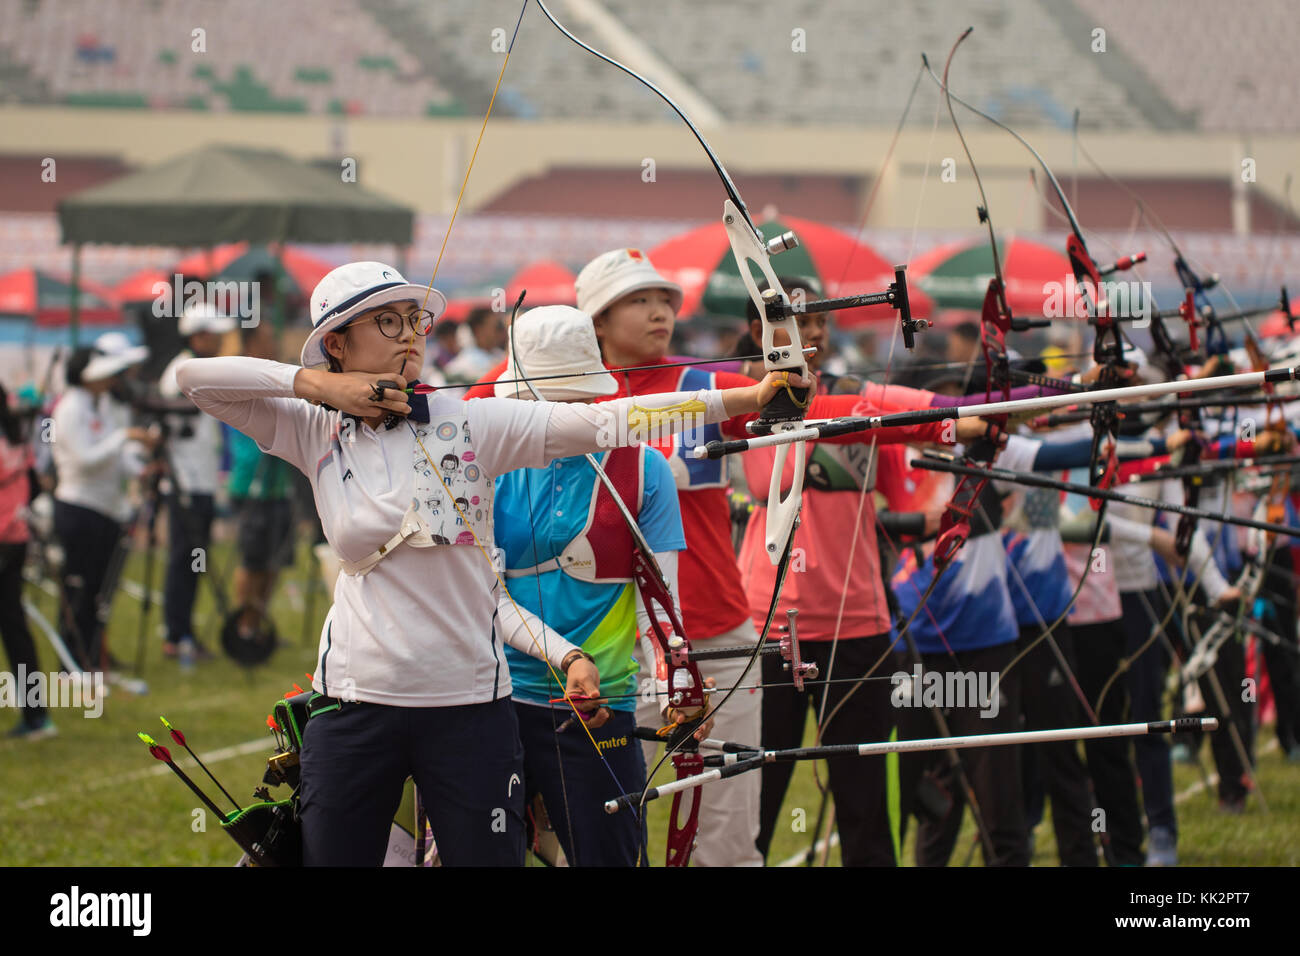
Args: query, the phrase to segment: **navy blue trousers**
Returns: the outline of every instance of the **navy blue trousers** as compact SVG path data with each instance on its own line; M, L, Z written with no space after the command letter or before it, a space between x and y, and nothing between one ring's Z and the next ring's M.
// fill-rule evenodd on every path
M1177 833L1169 736L1156 734L1131 738L1135 763L1141 784L1142 801L1149 827L1166 827ZM1123 678L1127 683L1130 702L1128 720L1136 722L1148 722L1162 719L1164 690L1169 661L1166 644L1157 637L1130 666ZM1158 589L1142 593L1121 591L1123 626L1126 635L1125 654L1132 655L1149 640L1152 628L1163 619L1169 605ZM1167 625L1166 634L1173 644L1177 639L1177 632Z
M54 526L56 536L64 552L63 585L60 618L61 630L74 642L73 653L87 670L101 670L105 664L104 632L106 623L99 620L98 596L124 529L115 520L95 510L55 499Z
M302 776L300 810L303 828L305 866L380 866L384 860L391 824L401 802L405 780L411 776L420 790L443 866L523 866L525 848L523 758L514 708L509 698L486 703L443 708L406 708L367 703L340 703L336 710L316 713L307 721L301 758Z
M215 511L214 496L210 494L172 495L167 498L169 532L169 550L164 593L164 607L168 641L175 643L185 639L193 639L192 614L197 592L198 574L194 569L195 549L209 550L212 524ZM207 569L207 573L215 573L214 569Z
M646 769L640 743L634 736L635 713L615 710L612 719L591 733L609 765L601 761L582 727L576 721L558 735L556 731L573 712L516 702L515 706L524 750L525 781L529 802L539 792L570 866L635 866L644 831L635 814L624 810L612 815L605 812L604 803L625 791L636 793L645 787Z

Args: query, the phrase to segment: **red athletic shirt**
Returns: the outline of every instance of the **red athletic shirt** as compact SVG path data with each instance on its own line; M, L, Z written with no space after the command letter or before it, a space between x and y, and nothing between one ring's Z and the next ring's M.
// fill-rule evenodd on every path
M727 487L679 488L679 502L687 548L679 557L679 596L685 629L691 641L716 637L742 624L751 615L732 543ZM680 389L681 368L667 368L630 372L613 372L620 390L609 398L672 392ZM806 418L826 418L879 413L882 409L857 395L817 396L807 411ZM880 441L938 441L940 422L912 429L888 429L877 432ZM714 388L751 387L756 381L739 374L721 371L714 373ZM721 430L729 438L749 437L744 425L758 416L753 414L733 418L721 424ZM888 412L902 407L925 407L924 400L905 406L901 403L919 393L892 387L887 395L901 404L889 403ZM470 389L465 398L493 396L493 384L482 384ZM870 440L870 432L829 440L839 443ZM485 377L498 378L507 365L504 361Z
M679 585L684 624L692 641L714 637L741 625L750 613L732 543L727 488L679 489L679 501L687 547L679 559ZM637 394L652 394L679 390L680 369L671 368L632 372L613 373L620 387L614 398ZM849 415L875 414L880 410L857 395L817 396L805 414L807 418L830 418ZM936 441L942 424L938 423L913 429L890 429L878 432L882 441ZM721 389L753 386L755 380L735 373L715 372L713 386ZM744 425L759 416L753 414L735 417L721 424L722 433L733 438L749 437ZM836 443L869 440L870 432L833 439Z

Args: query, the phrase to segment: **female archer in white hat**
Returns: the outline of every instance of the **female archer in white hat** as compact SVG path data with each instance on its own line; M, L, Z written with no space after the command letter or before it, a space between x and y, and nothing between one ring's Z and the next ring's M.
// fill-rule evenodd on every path
M447 304L440 292L410 283L382 262L343 265L323 278L312 294L313 330L302 350L302 367L242 357L190 360L177 370L180 387L195 403L303 471L311 482L324 533L343 563L322 634L302 758L301 814L307 865L377 865L383 860L391 822L408 775L420 788L444 864L519 865L524 853L522 758L503 643L537 656L566 675L566 693L590 697L599 676L580 651L514 604L488 551L493 542L493 478L510 471L636 439L635 424L649 420L666 428L683 427L694 413L711 422L758 408L776 393L776 377L753 388L646 396L594 406L494 400L467 402L405 390L423 364L424 336Z
M714 646L753 645L758 637L731 539L730 460L698 460L692 456L693 446L717 439L746 437L746 416L739 416L684 436L668 435L652 443L666 455L676 482L687 547L682 553L680 597L687 636L693 643L714 642ZM744 387L755 380L730 371L672 365L668 352L683 295L681 287L658 272L640 249L614 249L595 258L580 271L574 284L578 308L592 316L604 360L624 396L680 390ZM755 846L759 835L760 783L758 774L740 775L700 791L699 840L693 859L697 866L762 866L763 858ZM747 741L760 739L762 689L732 696L718 714L714 735L727 740ZM882 410L857 395L816 395L805 413L810 420L844 415L877 414ZM724 688L759 682L756 665L747 678L748 659L712 661L702 667ZM916 429L886 429L847 436L834 442L894 442L936 438L942 429L923 427Z
M113 394L124 373L147 358L150 350L143 346L133 346L123 333L112 332L99 336L93 347L75 350L64 369L68 387L52 411L51 447L58 480L54 495L54 528L65 555L62 592L66 605L61 613L77 644L81 664L91 671L107 667L107 650L99 614L100 593L111 559L131 510L126 488L130 479L144 469L143 446L152 447L159 438L147 429L130 426L130 407Z
M512 593L520 603L589 655L600 671L601 708L587 726L598 747L593 751L584 731L557 699L564 691L542 663L512 648L506 648L525 759L524 777L529 803L539 794L570 866L636 866L644 837L644 823L635 812L610 817L603 809L606 801L644 788L646 768L635 734L639 666L634 654L639 634L644 635L662 680L659 712L668 724L681 724L700 713L702 707L668 707L670 674L664 647L652 636L651 613L666 639L675 632L680 608L665 609L656 585L637 580L634 563L637 533L660 568L671 601L677 590L677 554L685 544L673 475L663 454L645 444L611 449L589 461L583 454L556 459L543 468L520 469L496 479L495 528ZM497 397L587 403L615 394L618 385L604 367L590 316L566 305L531 309L511 325L507 369L495 389ZM699 673L687 666L671 674L674 690L696 688ZM699 740L708 735L708 722L694 732ZM604 470L609 486L595 471Z

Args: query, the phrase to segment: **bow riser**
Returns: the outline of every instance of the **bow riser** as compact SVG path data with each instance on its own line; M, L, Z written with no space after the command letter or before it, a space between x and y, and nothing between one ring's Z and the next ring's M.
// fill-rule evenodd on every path
M652 635L663 650L670 707L679 709L698 708L702 711L705 706L705 696L698 667L690 655L690 646L685 635L685 630L674 608L671 596L660 575L655 572L641 552L633 554L634 578L649 618ZM666 620L672 628L673 638L668 637L662 626L661 620ZM678 680L679 673L685 673L687 680Z
M665 867L687 867L693 851L698 830L698 821L702 794L696 789L689 792L681 791L674 794L671 806L665 863ZM684 752L673 755L673 761L677 774L677 780L685 780L702 772L705 766L703 755L698 752ZM691 805L683 820L682 813L682 803L688 799Z
M771 266L768 248L732 201L724 201L723 222L742 282L757 308L762 326L761 347L765 371L788 371L807 378L808 372L795 314L776 316L769 314L768 303L775 300L788 305L789 299ZM789 491L783 497L781 487L788 450L784 447L777 452L769 488L764 547L772 563L776 564L800 509L806 454L805 444L796 445L794 477ZM762 412L753 429L755 433L763 434L798 427L809 402L808 388L796 389L787 387ZM761 294L750 267L752 263L761 272L767 285L767 292ZM782 245L794 241L792 237L780 240ZM785 340L778 343L778 333Z

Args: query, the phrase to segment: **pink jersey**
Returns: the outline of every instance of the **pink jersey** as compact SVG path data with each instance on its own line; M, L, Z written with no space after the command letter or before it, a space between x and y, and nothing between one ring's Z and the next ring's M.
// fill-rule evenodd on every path
M873 484L882 450L891 451L885 470L896 473L901 463L893 450L906 441L927 442L940 441L946 426L942 422L916 428L883 430L877 434L877 449L868 444L810 443L801 514L789 571L782 592L775 626L784 623L787 608L798 608L797 624L801 640L819 641L882 634L890 629L890 614L880 570L874 492L861 490L864 483ZM766 507L759 507L752 513L738 560L750 609L757 628L763 627L776 580L776 570L765 550ZM877 414L927 406L931 394L903 388L868 385L857 414ZM743 455L743 469L750 493L758 502L766 501L776 448L753 449ZM783 490L793 481L794 456L788 454L782 480ZM890 474L891 484L898 485L898 474Z
M29 529L21 513L31 497L28 473L33 457L31 451L24 446L14 446L0 439L0 543L20 543L29 540Z

